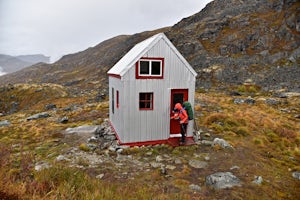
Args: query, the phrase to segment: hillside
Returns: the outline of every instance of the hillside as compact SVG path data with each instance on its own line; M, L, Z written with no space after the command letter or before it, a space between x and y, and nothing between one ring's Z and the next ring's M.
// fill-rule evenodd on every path
M293 200L300 196L300 173L300 150L299 97L278 98L266 96L255 96L252 100L242 103L241 99L249 100L248 93L238 97L229 96L223 93L195 93L195 112L196 122L200 128L201 140L197 141L197 145L174 147L166 145L145 146L128 148L118 146L107 122L108 101L87 103L87 97L69 97L63 86L52 84L22 84L3 88L1 89L2 101L9 99L20 102L14 108L23 110L5 115L0 115L0 199L181 199L185 200L194 199L282 199ZM227 174L227 183L210 185L208 176L223 173ZM224 139L227 145L213 144L218 139ZM212 180L218 181L221 177Z
M40 62L49 63L49 57L39 54L32 55L28 55L12 56L8 55L0 54L0 65L3 71L3 72L8 73L16 72L17 71L35 64Z
M155 199L159 200L176 199L180 200L223 199L280 199L291 200L298 199L300 195L300 127L300 88L299 45L300 26L299 22L300 2L296 0L263 0L259 1L247 0L215 0L206 6L202 11L180 21L172 27L130 35L122 35L111 38L83 51L65 56L53 64L39 63L16 72L0 77L0 199L17 200L26 199ZM119 146L114 132L109 123L109 104L107 94L107 72L133 45L159 32L164 32L198 72L194 111L196 128L194 132L195 145L173 147L165 144L152 146L148 145L137 147Z
M54 64L38 64L34 66L0 78L0 84L13 83L57 83L67 86L75 93L94 93L98 91L106 92L107 84L106 72L131 48L140 41L158 32L165 32L177 48L183 54L198 73L197 86L203 88L226 87L240 85L247 80L266 91L282 89L293 91L299 91L299 79L300 73L299 62L300 48L299 50L300 38L299 10L300 4L297 0L283 1L271 1L265 0L261 1L215 0L207 5L202 11L179 22L172 27L130 35L123 35L112 38L86 50L65 56Z

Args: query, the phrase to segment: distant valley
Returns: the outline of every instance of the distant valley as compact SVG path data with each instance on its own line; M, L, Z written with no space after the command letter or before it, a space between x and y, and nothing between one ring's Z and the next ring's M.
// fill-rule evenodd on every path
M15 72L22 69L41 62L44 63L49 63L50 61L50 57L45 56L41 54L27 55L12 56L3 54L0 54L0 76L10 73Z

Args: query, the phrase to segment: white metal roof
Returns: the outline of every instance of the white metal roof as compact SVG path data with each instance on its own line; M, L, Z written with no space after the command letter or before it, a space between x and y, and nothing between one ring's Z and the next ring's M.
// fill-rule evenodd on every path
M164 39L167 43L169 46L185 64L188 69L196 76L197 74L194 70L190 65L169 40L164 33L159 33L137 44L124 56L106 73L111 74L123 76L143 55L157 43L160 39Z

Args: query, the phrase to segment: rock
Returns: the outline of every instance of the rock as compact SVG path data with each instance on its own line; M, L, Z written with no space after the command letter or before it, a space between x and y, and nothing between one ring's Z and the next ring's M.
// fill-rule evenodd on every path
M280 104L280 101L276 100L278 99L271 98L269 98L265 100L265 103L271 105L276 105Z
M229 169L231 170L237 170L241 168L238 166L234 166Z
M102 179L104 176L104 174L100 174L95 177L98 179Z
M252 183L260 185L261 183L262 185L263 179L261 176L255 176L255 178L252 182Z
M211 186L216 189L221 189L230 188L236 186L240 186L240 180L230 172L217 172L217 173L210 175L206 177L206 182L205 180L206 185Z
M202 144L206 146L210 146L214 143L212 141L206 140L202 140L201 143Z
M253 98L249 97L245 99L244 102L248 104L255 104L255 100Z
M234 104L243 104L244 103L244 99L238 98L237 98L233 100Z
M201 187L198 185L193 184L189 185L189 188L192 190L200 192L201 191Z
M41 112L43 113L38 113L27 118L28 121L33 120L39 119L42 118L46 118L50 117L50 114L46 112Z
M215 138L212 144L212 146L218 145L225 149L226 148L233 148L228 142L223 139Z
M161 175L167 175L167 171L166 167L162 165L160 171Z
M168 165L167 164L166 169L172 170L176 169L176 166L171 165Z
M9 126L10 124L11 123L7 120L2 120L4 121L0 121L0 127Z
M85 134L96 135L99 131L101 127L102 126L96 125L97 126L87 125L82 125L84 126L80 126L73 128L68 128L65 130L65 134Z
M156 162L162 162L163 160L162 156L158 155L156 158Z
M181 159L177 158L174 160L175 165L176 164L182 164L182 163Z
M67 123L69 119L67 119L69 118L65 116L57 121L59 121L59 123L63 123L63 124Z
M197 169L201 169L207 167L208 163L204 161L194 160L190 160L189 163L190 166Z
M49 163L45 162L41 161L43 162L40 162L36 163L35 167L33 168L37 171L40 171L44 169L50 168L50 167Z
M49 104L45 105L45 109L47 110L51 110L56 109L56 105L51 103L52 104Z
M163 166L163 164L162 163L152 162L149 164L154 168L158 168Z
M91 136L93 137L88 138L87 142L90 143L97 143L98 141L98 140L95 136Z
M114 135L104 135L104 139L109 141L113 141L116 140L116 136Z
M300 172L296 171L297 172L293 172L292 175L295 179L300 180Z
M234 104L241 104L245 103L250 104L255 104L255 100L253 98L249 97L245 99L239 98L237 98L233 100Z
M56 161L67 161L70 159L67 159L64 155L60 155L56 157Z

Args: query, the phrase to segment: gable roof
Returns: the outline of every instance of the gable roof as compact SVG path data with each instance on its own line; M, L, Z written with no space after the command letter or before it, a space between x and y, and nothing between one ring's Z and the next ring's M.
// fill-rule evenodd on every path
M166 36L164 33L159 33L137 44L124 56L106 73L116 75L122 76L150 49L161 39L163 39L185 65L194 76L198 75L197 74L187 61L185 59L175 47Z

